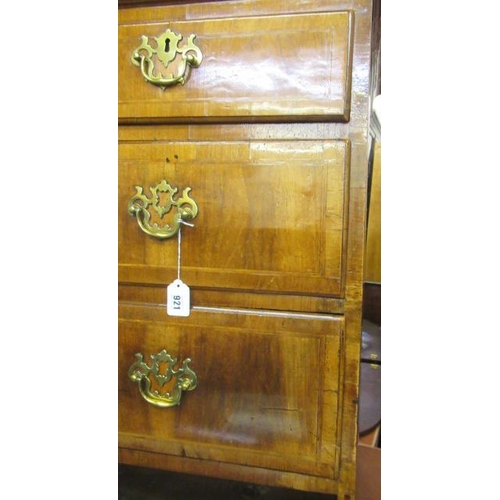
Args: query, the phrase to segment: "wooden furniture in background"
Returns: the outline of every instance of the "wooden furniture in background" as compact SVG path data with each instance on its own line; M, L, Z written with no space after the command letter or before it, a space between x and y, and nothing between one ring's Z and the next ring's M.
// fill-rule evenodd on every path
M157 2L153 5L129 1L119 4L119 189L118 193L119 243L119 459L121 463L338 495L339 500L355 499L357 426L359 387L363 266L366 224L371 34L371 5L369 0L350 1L314 0L296 3L283 0L244 0L205 2ZM203 58L200 65L189 68L184 83L162 88L144 80L156 51L173 52L177 41L166 30L181 36L180 47L192 33ZM143 232L129 204L139 187L151 201L151 221L172 226L182 209L169 206L187 187L199 210L190 227L180 225L182 238L158 239ZM180 277L191 289L190 316L168 316L166 308L166 287L178 277L178 247L181 251ZM141 43L141 36L148 37L150 55L137 66L131 57ZM166 400L177 391L183 396L173 408L156 407L151 401ZM181 373L162 386L151 355L157 358L160 374ZM161 75L164 80L173 79L177 66ZM156 65L150 79L160 78ZM164 215L159 205L173 209ZM169 365L164 349L174 358Z

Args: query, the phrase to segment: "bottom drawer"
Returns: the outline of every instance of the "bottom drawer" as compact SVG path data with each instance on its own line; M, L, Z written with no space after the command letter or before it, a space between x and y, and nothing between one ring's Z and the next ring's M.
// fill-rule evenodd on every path
M311 475L334 479L336 475L338 440L340 356L343 318L334 316L269 313L234 310L193 310L189 317L168 317L164 308L126 304L119 307L119 446L124 449L181 457L228 463ZM158 407L155 403L165 401L176 392L174 384L184 377L194 385L194 377L189 370L196 374L196 387L192 390L181 391L178 403L171 407ZM184 375L174 376L162 386L160 378L168 373L169 365L166 357L161 360L163 349L174 358L169 369L181 372L184 360L189 358ZM147 381L133 381L128 373L142 371ZM138 354L142 355L144 365L138 364ZM160 355L156 362L151 356Z

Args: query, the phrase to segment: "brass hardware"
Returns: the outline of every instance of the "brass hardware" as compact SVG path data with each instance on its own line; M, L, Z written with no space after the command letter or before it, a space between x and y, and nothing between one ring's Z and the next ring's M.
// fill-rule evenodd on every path
M146 81L163 89L178 83L184 85L187 78L186 74L188 66L196 68L201 64L203 57L200 49L194 44L195 34L191 34L188 39L186 44L181 47L177 46L184 36L174 33L168 28L160 37L153 37L156 41L156 50L150 46L148 37L144 35L141 36L141 43L133 52L131 56L131 60L133 64L141 68L141 72ZM177 66L177 75L170 73L165 77L162 73L162 69L157 69L156 76L153 72L155 68L155 61L161 62L166 70L169 65L177 58L177 54L181 54L181 59Z
M135 186L137 192L130 200L128 206L128 214L135 216L140 227L146 234L161 239L169 238L177 234L179 228L182 223L195 218L198 213L198 207L196 203L189 195L190 187L184 189L181 197L174 201L174 195L178 192L178 187L172 187L166 180L162 180L158 185L149 188L152 194L151 198L147 198L143 193L143 188L140 186ZM155 222L151 223L151 214L148 210L151 205L161 220L169 212L173 206L177 208L177 212L173 217L173 225L165 224L162 228ZM166 194L166 201L161 205L160 198L162 193Z
M157 354L150 356L153 362L151 367L146 364L143 360L143 356L140 352L135 354L136 361L130 367L128 373L129 378L134 382L138 383L140 394L147 402L155 406L165 408L180 405L182 391L193 391L197 386L197 377L194 371L189 368L188 364L192 361L188 358L183 361L182 366L179 370L173 370L173 366L177 363L177 359L172 357L165 349ZM153 375L156 381L161 387L175 376L177 380L171 393L167 392L162 394L155 390L151 390L151 381L149 378L149 374ZM160 364L166 364L165 374L161 374L160 370Z

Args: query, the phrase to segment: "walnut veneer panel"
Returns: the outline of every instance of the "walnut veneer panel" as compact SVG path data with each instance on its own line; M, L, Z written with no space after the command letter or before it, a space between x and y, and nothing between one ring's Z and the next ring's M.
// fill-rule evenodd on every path
M298 119L347 121L349 117L351 78L350 63L351 59L352 13L348 11L268 16L234 17L205 20L184 20L176 18L181 15L179 9L164 7L150 10L146 22L143 11L128 11L121 18L119 29L119 117L122 122L146 120L169 122L191 120L256 120L293 121ZM184 36L181 48L190 34L196 34L195 42L204 55L200 67L190 69L187 83L163 89L146 82L138 67L132 64L130 56L139 45L142 34L149 38L151 47L156 50L157 44L153 39L162 35L167 28ZM171 64L173 68L163 69L163 77L176 73L177 57ZM160 74L161 64L155 64L154 75Z
M191 307L196 308L201 307L260 309L272 311L283 311L340 314L344 313L344 300L339 298L329 298L325 297L284 294L261 294L254 291L233 291L229 293L225 290L191 288ZM118 288L119 301L140 304L165 305L166 296L165 285L148 285L126 284L122 283Z
M118 380L120 415L119 422L120 446L147 451L257 466L334 478L338 424L339 356L343 326L343 317L310 315L258 314L243 312L193 311L188 318L172 318L165 322L165 308L147 308L127 305L120 308L119 338L119 376ZM184 392L179 406L171 409L157 408L143 400L135 383L128 379L126 367L132 365L135 353L140 352L148 363L150 354L156 354L165 348L180 364L188 356L198 379L198 387L190 392Z
M119 147L119 245L120 281L131 283L171 283L177 274L177 238L158 240L141 231L135 219L127 213L127 204L135 192L134 186L141 185L149 196L149 188L165 179L181 191L188 186L193 188L189 195L198 203L199 213L194 222L195 228L182 228L182 277L194 288L257 290L264 292L298 292L306 294L338 295L342 294L342 285L349 156L349 144L345 141L264 141L192 142L175 140L171 142L121 143ZM162 225L172 220L168 214L157 221Z

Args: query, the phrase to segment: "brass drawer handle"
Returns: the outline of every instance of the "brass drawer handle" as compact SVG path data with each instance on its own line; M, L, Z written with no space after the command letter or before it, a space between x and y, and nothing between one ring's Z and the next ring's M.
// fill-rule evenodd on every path
M129 378L134 382L138 384L141 396L149 403L155 406L165 408L180 405L182 391L193 391L197 386L197 377L195 372L189 368L190 359L186 358L182 363L182 367L174 371L173 366L177 363L177 359L172 357L165 349L157 354L150 356L153 362L152 366L148 366L143 360L143 356L140 352L135 354L136 361L130 367L128 373ZM177 379L174 385L172 392L161 393L150 388L152 384L149 375L153 375L157 383L162 387L174 377ZM161 364L167 364L163 374L160 373Z
M141 43L133 52L131 56L132 63L140 68L142 74L146 81L165 90L166 87L179 83L183 85L186 81L188 67L197 67L201 64L203 57L200 49L195 45L194 40L197 35L191 34L185 44L180 48L178 44L182 40L183 36L175 33L168 29L159 37L154 37L157 46L155 50L149 43L148 37L144 35L141 36ZM177 74L170 73L168 76L164 76L161 69L156 68L156 76L153 72L155 69L155 61L159 61L166 71L170 64L176 59L179 53L181 58L177 65Z
M196 202L188 195L192 188L188 187L183 190L182 196L174 200L174 195L178 192L178 187L172 187L166 180L162 180L158 185L149 188L152 194L150 198L144 196L142 186L135 186L136 190L136 194L130 199L128 206L128 213L136 217L139 227L147 234L159 239L165 239L174 236L178 231L181 224L193 219L198 215L198 207ZM150 206L161 220L174 206L178 211L174 214L172 226L168 223L161 227L156 223L151 221Z

